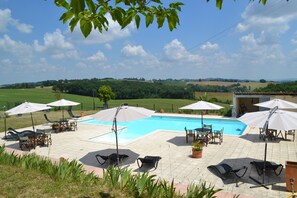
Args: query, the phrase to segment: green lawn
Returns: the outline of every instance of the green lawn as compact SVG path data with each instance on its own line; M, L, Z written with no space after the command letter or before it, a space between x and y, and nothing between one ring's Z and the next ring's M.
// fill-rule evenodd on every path
M0 184L1 197L28 197L32 198L49 197L110 197L132 197L127 194L117 190L110 191L105 185L101 183L96 185L84 185L79 182L69 182L59 179L55 179L48 175L43 174L37 171L26 169L20 167L8 165L4 165L0 164L0 169L6 171L0 171L0 178L1 186Z
M4 131L4 122L3 115L4 105L6 108L6 110L12 108L17 105L25 101L31 102L42 103L48 103L57 100L56 93L50 88L37 88L33 89L0 89L0 131ZM138 106L147 108L158 112L173 113L177 113L181 112L179 108L186 105L196 102L198 100L176 99L131 99L129 100L112 100L108 102L109 107L115 107L123 103L128 103L129 106ZM97 98L88 97L84 96L69 94L62 93L61 98L74 101L81 103L80 105L73 107L73 111L76 116L82 113L85 115L93 114L102 109L103 103ZM30 114L20 116L11 116L7 118L7 127L17 128L21 128L25 127L32 126L31 121ZM61 110L58 108L53 108L47 116L52 120L58 120L61 116ZM34 112L33 115L35 125L46 123L42 112ZM229 99L230 95L224 95L220 96L220 100L226 97ZM224 106L228 108L228 104ZM214 95L209 94L210 97ZM92 108L95 106L95 110ZM65 115L69 116L67 113Z

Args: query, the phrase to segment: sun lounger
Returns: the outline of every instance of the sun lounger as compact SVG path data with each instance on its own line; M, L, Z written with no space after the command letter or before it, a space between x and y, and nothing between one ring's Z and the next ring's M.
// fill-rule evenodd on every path
M268 169L270 172L272 169L277 176L280 175L283 169L283 165L281 164L277 164L272 162L266 161L265 164L265 168L266 172ZM262 175L263 174L264 166L264 161L253 161L249 163L253 165L256 167L256 168L258 175Z
M158 163L161 158L160 156L146 156L143 158L138 158L137 161L138 167L140 168L145 164L151 165L152 166L156 169L158 165Z
M59 123L61 121L54 121L50 120L47 116L47 114L44 114L45 119L50 123Z
M102 165L106 163L108 160L110 164L117 164L117 154L115 153L113 153L109 155L103 155L97 154L95 155L96 159L100 165ZM129 157L128 155L124 154L119 154L119 160L120 162L124 160L124 159Z
M71 108L70 107L67 111L70 117L73 118L80 118L81 116L74 115Z
M28 130L18 131L12 128L8 128L8 132L7 133L8 135L6 137L7 140L19 140L19 137L28 136L34 136L35 134L35 132L31 130Z
M244 167L234 169L229 165L225 163L221 163L223 164L213 165L211 165L207 167L207 168L213 172L214 170L216 174L216 175L220 177L222 180L226 180L230 174L231 176L232 174L236 176L236 186L238 186L238 179L243 177L247 171L248 168L246 166L242 166Z

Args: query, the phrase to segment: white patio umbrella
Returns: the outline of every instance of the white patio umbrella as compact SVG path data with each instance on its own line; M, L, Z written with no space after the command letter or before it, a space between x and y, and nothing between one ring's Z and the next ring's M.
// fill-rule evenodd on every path
M202 101L199 101L195 103L179 108L180 109L196 110L200 110L201 112L201 127L203 127L203 112L201 111L208 110L218 110L224 108L224 107L217 105L216 104L204 101L200 100Z
M268 129L284 130L288 130L297 129L297 113L278 109L278 105L272 109L268 111L262 111L256 112L246 113L237 120L241 121L250 126L261 127L263 127L263 131L265 131L265 142L264 161L263 178L262 183L252 178L255 181L261 186L267 188L266 185L271 185L269 184L265 184L265 167L267 152L267 133Z
M64 109L63 107L68 106L75 106L80 104L80 103L67 100L63 99L62 99L46 104L49 106L58 107L62 107L62 115L63 120L64 118Z
M115 133L116 138L116 142L117 162L119 166L119 160L118 141L117 126L117 122L127 122L135 120L140 119L146 118L152 116L154 113L154 111L141 107L137 107L129 106L125 103L126 104L121 104L120 106L113 108L100 111L92 116L95 119L99 121L108 122L113 122L112 129Z
M277 106L279 110L280 109L297 109L297 104L295 103L280 99L274 99L272 100L260 103L254 104L256 106L263 107L267 108L272 109Z
M269 120L269 129L284 130L288 130L297 129L297 113L278 109L271 116ZM254 112L246 113L237 120L241 121L250 126L258 127L260 128L264 126L267 119L270 113L270 111L257 111L259 112Z
M32 113L35 112L39 111L46 110L50 109L52 107L50 107L45 104L37 103L25 102L13 108L6 111L5 113L8 115L16 115L29 113L31 114L31 118L32 122L33 131L35 130L34 125L34 123Z

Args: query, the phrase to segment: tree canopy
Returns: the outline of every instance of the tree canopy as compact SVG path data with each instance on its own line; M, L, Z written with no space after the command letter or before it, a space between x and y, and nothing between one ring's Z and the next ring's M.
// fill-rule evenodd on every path
M109 13L113 20L117 22L123 29L133 21L135 21L136 27L139 28L140 26L141 19L144 19L146 27L148 27L156 21L159 28L163 27L165 21L167 21L168 27L172 32L179 24L179 18L178 14L184 4L183 2L179 1L172 2L167 5L163 4L162 0L117 0L113 1L107 0L55 0L56 6L63 8L66 10L59 19L64 23L68 22L71 32L78 24L83 35L86 37L90 34L93 29L97 29L101 34L103 30L108 31L109 23L106 17ZM223 0L216 0L216 6L219 10L222 8ZM265 5L267 0L257 0ZM211 0L205 0L208 2Z

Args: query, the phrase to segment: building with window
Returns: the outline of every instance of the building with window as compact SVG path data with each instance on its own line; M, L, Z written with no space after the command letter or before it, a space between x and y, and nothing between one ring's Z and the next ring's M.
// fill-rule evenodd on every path
M263 102L278 98L279 99L286 100L292 102L297 103L297 92L236 92L234 93L233 94L233 99L232 116L235 117L239 117L245 113L248 112L253 112L261 110L267 110L266 108L255 106L254 104Z

